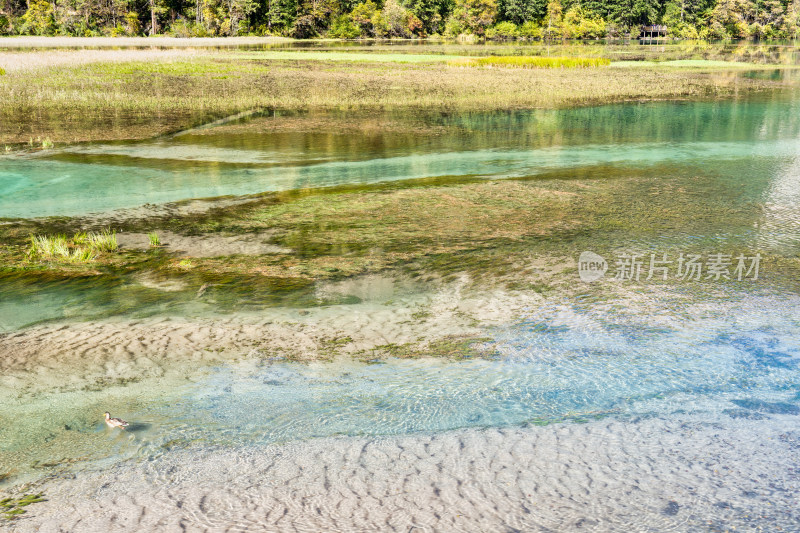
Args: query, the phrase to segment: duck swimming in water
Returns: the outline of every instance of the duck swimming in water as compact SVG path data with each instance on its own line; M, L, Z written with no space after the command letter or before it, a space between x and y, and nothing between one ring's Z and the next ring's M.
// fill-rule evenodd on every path
M108 426L114 428L118 428L123 429L129 425L129 423L119 418L111 418L109 411L105 413L105 421Z

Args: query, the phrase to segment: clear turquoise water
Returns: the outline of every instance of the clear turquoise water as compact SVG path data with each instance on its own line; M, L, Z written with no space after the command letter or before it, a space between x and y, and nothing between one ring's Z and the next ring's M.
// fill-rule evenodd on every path
M688 173L707 170L721 164L734 166L793 161L800 149L800 105L786 97L774 100L722 102L631 104L567 110L415 117L415 121L446 128L444 134L432 135L390 132L361 135L324 133L292 133L184 135L155 141L89 145L42 152L34 155L0 157L0 217L33 217L86 214L190 199L352 184L366 184L419 178L465 176L491 178L526 177L605 166L663 173L657 166ZM775 176L751 175L752 189L758 195L760 183Z
M585 295L568 300L550 295L545 304L486 332L497 358L465 361L391 360L382 364L341 363L300 365L283 362L235 363L215 368L200 382L178 386L155 379L150 390L137 388L135 405L120 415L136 422L125 436L109 433L101 422L72 424L76 406L83 412L120 401L119 392L53 393L0 414L6 417L40 407L68 430L0 424L0 452L18 453L39 447L49 461L71 456L71 447L53 451L47 443L56 437L84 451L88 441L96 444L90 462L80 463L77 469L126 460L149 461L176 448L234 448L331 436L429 434L460 428L576 423L607 416L633 422L643 417L673 417L685 412L705 415L710 420L751 418L783 420L800 415L800 302L797 284L766 272L760 283L730 286L707 284L659 287L642 284L626 297L601 295L587 288ZM157 141L78 146L36 155L0 159L0 214L7 218L89 213L192 198L339 185L446 176L475 176L488 179L536 177L552 182L577 176L603 187L622 175L640 177L637 188L618 192L621 206L647 205L679 214L687 223L653 232L601 228L579 238L599 251L641 248L655 251L699 244L723 252L736 245L793 261L800 252L800 101L782 97L771 100L621 105L586 109L424 118L449 132L437 136L301 134L186 135ZM44 319L95 320L111 315L127 317L239 311L237 304L203 310L192 298L198 287L166 295L122 276L97 287L84 280L35 285L17 278L0 286L0 328L9 332ZM275 290L254 304L275 305L284 297ZM652 195L651 185L669 183L673 194Z
M629 305L619 309L620 301L600 302L595 300L554 302L522 316L519 321L491 330L491 344L498 358L451 362L436 360L392 360L381 364L327 363L308 366L279 362L233 364L215 369L207 378L173 392L172 400L125 414L137 422L130 431L136 438L114 441L114 459L158 456L173 448L260 445L334 436L379 436L412 433L435 433L459 428L578 423L608 417L631 421L646 417L669 417L688 413L708 417L765 419L800 415L800 300L797 296L749 295L735 291L688 303L686 293L658 303L658 313L646 306ZM85 431L105 433L105 427L98 425Z

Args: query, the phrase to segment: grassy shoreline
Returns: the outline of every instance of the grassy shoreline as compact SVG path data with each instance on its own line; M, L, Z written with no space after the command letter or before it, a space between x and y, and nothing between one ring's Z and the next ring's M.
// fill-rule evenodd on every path
M409 109L453 112L586 106L617 102L680 99L719 98L778 89L786 85L776 80L746 78L738 74L747 63L737 63L726 69L717 63L643 63L635 68L628 64L581 68L530 69L451 66L448 62L467 56L456 53L439 55L301 51L225 51L197 49L183 52L139 57L135 51L118 51L130 60L116 61L104 60L71 66L58 63L35 69L14 71L0 78L0 144L15 146L147 138L177 131L249 110L266 109L299 110L370 110ZM775 65L751 63L749 69L775 69ZM533 47L530 53L542 53ZM351 60L335 60L341 56Z

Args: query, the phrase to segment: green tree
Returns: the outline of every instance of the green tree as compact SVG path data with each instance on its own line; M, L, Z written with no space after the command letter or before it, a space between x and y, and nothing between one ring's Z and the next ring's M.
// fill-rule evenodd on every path
M485 34L486 29L494 23L497 15L497 4L496 0L457 0L453 16L460 24L461 28L470 33L481 36Z
M246 30L247 22L247 17L256 10L257 4L255 0L227 0L227 4L229 21L229 27L228 34L232 36L237 35L241 30Z
M787 7L787 13L785 19L784 25L788 38L797 39L800 37L800 0L793 0Z
M750 25L755 18L755 4L747 0L719 0L710 15L707 21L707 27L704 33L705 37L717 39L736 38L745 38L749 36L750 32Z
M386 34L390 37L409 37L408 27L408 23L410 15L409 11L402 6L398 0L386 0L385 4L381 13L382 17L386 25Z
M46 0L30 0L27 10L22 18L24 32L35 35L52 35L56 30L54 5Z
M541 21L546 16L547 10L547 0L498 0L498 20L509 21L519 25L529 21Z
M291 26L297 15L297 11L298 7L297 0L266 0L264 17L266 25L267 31L284 31Z
M545 22L543 30L543 37L547 39L553 39L563 37L562 31L563 13L563 7L560 0L549 0L547 7L547 13L545 18Z
M422 25L422 29L424 33L441 33L444 20L453 9L453 0L406 0L405 7L410 13L418 18Z
M641 25L653 24L659 20L662 6L659 0L610 0L608 8L608 13L607 18L611 21L620 24L623 28L634 30L636 26Z
M375 3L371 0L366 0L368 1L357 4L354 8L350 16L354 24L358 27L360 35L367 37L372 37L376 36L376 30L374 22L376 21L376 16L379 12Z
M300 38L312 37L318 35L330 26L333 18L339 11L339 6L337 0L305 0L298 10L298 16L293 25L292 32L293 36Z

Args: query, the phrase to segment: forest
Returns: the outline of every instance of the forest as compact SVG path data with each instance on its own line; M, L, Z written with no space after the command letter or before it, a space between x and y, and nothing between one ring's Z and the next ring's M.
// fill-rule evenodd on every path
M141 35L170 35L180 37L263 35L280 35L297 38L430 38L558 40L637 37L641 25L665 25L670 37L697 40L752 39L761 41L796 39L800 30L800 0L351 0L0 0L0 35L136 36Z

